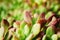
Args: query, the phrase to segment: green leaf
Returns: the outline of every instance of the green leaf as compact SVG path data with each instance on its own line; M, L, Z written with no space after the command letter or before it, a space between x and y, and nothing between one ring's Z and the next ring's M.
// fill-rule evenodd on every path
M20 25L20 29L24 29L24 27L26 24L23 20Z
M0 23L2 19L0 15Z
M22 30L18 30L19 39L22 40L26 39L25 38L24 31Z
M4 38L4 40L8 40L8 34L10 33L7 32Z
M34 35L32 33L28 36L27 37L25 40L32 40Z
M45 35L44 35L42 39L43 40L51 40L51 38L50 38Z
M0 30L0 40L4 39L3 38L4 31L4 27L1 27Z
M35 36L39 34L40 30L40 24L36 23L37 24L34 24L29 35L30 36L27 36L26 40L32 40Z
M58 40L58 36L55 34L53 35L52 35L51 39L54 40Z
M39 8L39 12L42 13L46 13L47 11L45 7L41 6Z
M50 38L54 33L54 31L52 27L53 26L49 26L46 31L46 36Z
M40 25L41 24L38 23L34 24L31 30L31 32L34 36L34 37L39 34L40 30Z
M47 40L46 37L46 35L44 35L42 39L43 40Z
M20 25L20 27L17 33L20 37L21 40L24 40L25 39L24 28L24 27L26 23L23 21Z
M53 2L50 7L50 8L52 11L55 5Z
M60 17L60 11L58 11L57 15L59 15Z
M24 33L27 37L30 31L30 27L27 25L25 25L24 29Z
M53 15L51 11L46 14L45 19L48 19Z
M35 3L40 4L42 3L42 0L34 0Z
M60 32L57 33L58 38L60 38Z
M14 19L13 17L10 17L6 20L8 21L11 26Z
M59 7L59 5L55 5L53 11L56 12L58 11Z
M26 10L30 9L30 6L26 3L24 3L24 9Z
M4 38L5 36L8 31L9 24L7 20L3 19L1 23L1 27L4 27Z

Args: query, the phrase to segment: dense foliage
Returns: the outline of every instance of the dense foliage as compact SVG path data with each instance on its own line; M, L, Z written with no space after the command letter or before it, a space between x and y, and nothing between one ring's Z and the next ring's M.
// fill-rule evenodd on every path
M59 0L0 0L0 40L60 40L60 4Z

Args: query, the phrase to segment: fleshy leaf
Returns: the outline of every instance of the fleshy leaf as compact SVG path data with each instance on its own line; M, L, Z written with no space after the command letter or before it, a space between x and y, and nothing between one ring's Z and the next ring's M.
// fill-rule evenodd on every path
M50 19L51 21L51 17L55 15L54 13L50 11L50 12L47 13L45 17L45 19L49 21Z
M31 30L31 33L33 33L34 37L39 34L40 30L40 25L41 24L38 23L34 24Z
M32 18L30 14L30 12L26 11L24 15L24 19L27 24L32 24Z
M30 28L28 25L25 25L24 30L24 34L27 36L29 34Z
M52 26L56 25L57 21L56 17L52 17L52 19L50 23L49 22L48 26Z
M47 37L51 37L54 33L54 31L52 27L50 27L52 26L48 27L46 31L46 35Z
M0 30L0 40L4 39L3 38L4 32L4 27L1 27Z
M51 38L53 40L58 40L58 36L55 34L53 34Z
M42 39L43 40L47 40L46 37L46 35L44 35Z

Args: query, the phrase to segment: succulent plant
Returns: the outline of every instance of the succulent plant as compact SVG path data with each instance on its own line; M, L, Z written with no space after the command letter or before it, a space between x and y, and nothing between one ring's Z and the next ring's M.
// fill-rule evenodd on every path
M0 40L60 40L60 2L59 4L60 1L58 0L0 0Z

